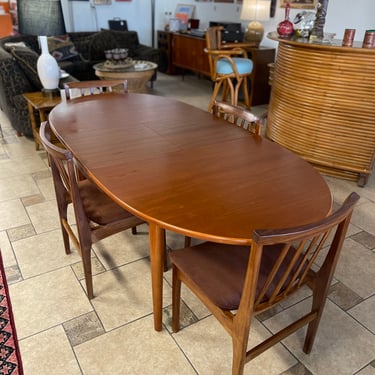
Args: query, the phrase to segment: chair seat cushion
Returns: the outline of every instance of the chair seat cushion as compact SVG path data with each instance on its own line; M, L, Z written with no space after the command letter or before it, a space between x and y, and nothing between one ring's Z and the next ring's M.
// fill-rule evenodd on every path
M203 293L209 297L218 307L228 310L234 310L238 309L242 293L250 252L250 246L244 246L228 245L209 242L206 242L195 246L170 252L170 258L172 262L200 288ZM283 246L281 244L264 247L257 287L256 295L258 295L268 276L271 268L282 251ZM273 289L285 271L286 264L291 258L295 252L295 248L291 248L285 260L285 264L281 266L274 280L270 285L269 290ZM265 296L269 297L270 291Z
M83 206L87 216L90 220L100 225L104 225L123 219L132 217L133 215L118 205L92 183L88 180L81 180L78 184Z
M244 58L234 57L232 58L236 66L239 73L240 74L249 74L252 72L253 68L253 64L252 60ZM226 59L223 58L218 60L216 66L216 70L217 74L231 74L233 73L233 69L231 63Z

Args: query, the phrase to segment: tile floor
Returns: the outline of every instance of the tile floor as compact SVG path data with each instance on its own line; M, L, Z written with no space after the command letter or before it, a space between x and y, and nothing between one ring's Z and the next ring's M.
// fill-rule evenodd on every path
M94 286L96 298L89 302L85 295L80 260L76 252L66 256L63 249L51 177L44 151L35 152L33 141L15 135L4 115L0 114L0 120L5 136L0 142L0 246L3 254L26 375L91 374L164 374L195 374L206 375L230 374L231 360L231 345L229 337L196 298L184 290L184 328L177 334L172 334L169 326L171 297L170 272L165 274L164 327L162 332L154 332L151 299L147 226L143 227L138 236L123 233L94 245ZM372 176L366 187L360 189L355 183L327 177L335 202L340 203L354 189L362 197L354 213L348 236L312 353L306 356L301 350L303 331L298 332L262 355L246 366L245 374L286 375L375 374L375 176ZM208 81L189 76L184 79L159 74L153 93L161 95L168 95L206 109L211 87ZM310 303L310 296L303 293L274 311L258 317L253 323L252 343L268 335ZM182 245L182 238L169 232L167 243L173 249ZM263 106L253 111L264 111Z

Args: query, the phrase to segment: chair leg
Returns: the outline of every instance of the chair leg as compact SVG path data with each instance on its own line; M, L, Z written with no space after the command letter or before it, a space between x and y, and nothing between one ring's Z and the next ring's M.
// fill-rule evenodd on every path
M190 247L191 245L191 237L185 236L184 247L187 248L185 247Z
M246 107L249 111L251 108L251 104L249 94L247 81L247 77L244 77L243 80L243 85L244 101Z
M214 87L214 90L212 95L211 100L209 104L208 111L209 112L211 113L215 100L218 95L218 94L223 82L222 80L218 81L217 81Z
M93 287L92 273L91 258L91 248L92 247L84 249L84 248L81 249L83 268L85 279L87 293L88 299L90 299L94 298Z
M254 74L252 73L249 77L250 83L251 88L250 86L249 104L249 109L251 108L253 95L254 93ZM247 91L249 94L249 89L247 86ZM246 84L248 87L247 83Z
M178 276L178 270L173 264L172 285L172 328L173 332L178 332L180 328L180 314L181 292L181 281Z
M132 230L132 234L135 235L137 234L137 227L132 227L131 230Z
M237 326L237 328L234 328L234 332L237 332L237 334L233 335L232 338L233 356L232 363L232 375L242 375L244 371L244 367L246 362L246 357L250 327L250 321L247 321L240 325L239 322L235 323Z
M312 349L317 332L323 311L328 293L329 287L320 286L318 282L314 287L313 292L313 300L312 304L311 311L316 311L317 315L315 319L311 321L308 325L304 343L303 350L306 354L310 353ZM326 285L330 285L329 281Z

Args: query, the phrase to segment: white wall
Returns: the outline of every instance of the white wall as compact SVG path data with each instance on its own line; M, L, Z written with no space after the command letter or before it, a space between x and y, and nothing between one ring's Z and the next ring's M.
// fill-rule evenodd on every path
M128 2L118 2L113 0L110 6L92 6L92 1L76 1L62 0L68 31L90 31L108 27L108 20L118 17L127 20L129 29L137 31L142 44L151 45L151 0L132 0ZM345 28L356 28L355 40L362 41L366 29L375 29L375 0L330 0L326 20L325 31L337 33L335 38L342 39ZM209 21L221 21L242 22L244 28L249 23L240 21L241 5L206 2L197 2L193 0L155 0L155 30L164 29L165 19L164 12L174 12L178 3L195 5L194 18L200 19L200 29L208 26ZM278 1L275 17L267 21L262 22L265 28L265 33L276 30L277 24L284 19L284 9L279 7ZM274 47L278 44L264 37L262 45ZM291 21L300 10L292 9L290 16Z

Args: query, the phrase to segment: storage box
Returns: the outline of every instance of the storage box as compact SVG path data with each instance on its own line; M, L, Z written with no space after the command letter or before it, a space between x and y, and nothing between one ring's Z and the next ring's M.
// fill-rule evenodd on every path
M209 24L210 27L219 26L223 26L224 28L223 32L222 33L222 42L223 44L228 43L238 43L243 41L243 36L244 36L241 23L222 22L218 21L210 21Z
M123 31L128 31L127 22L126 20L117 19L113 19L108 21L109 28L110 30Z

